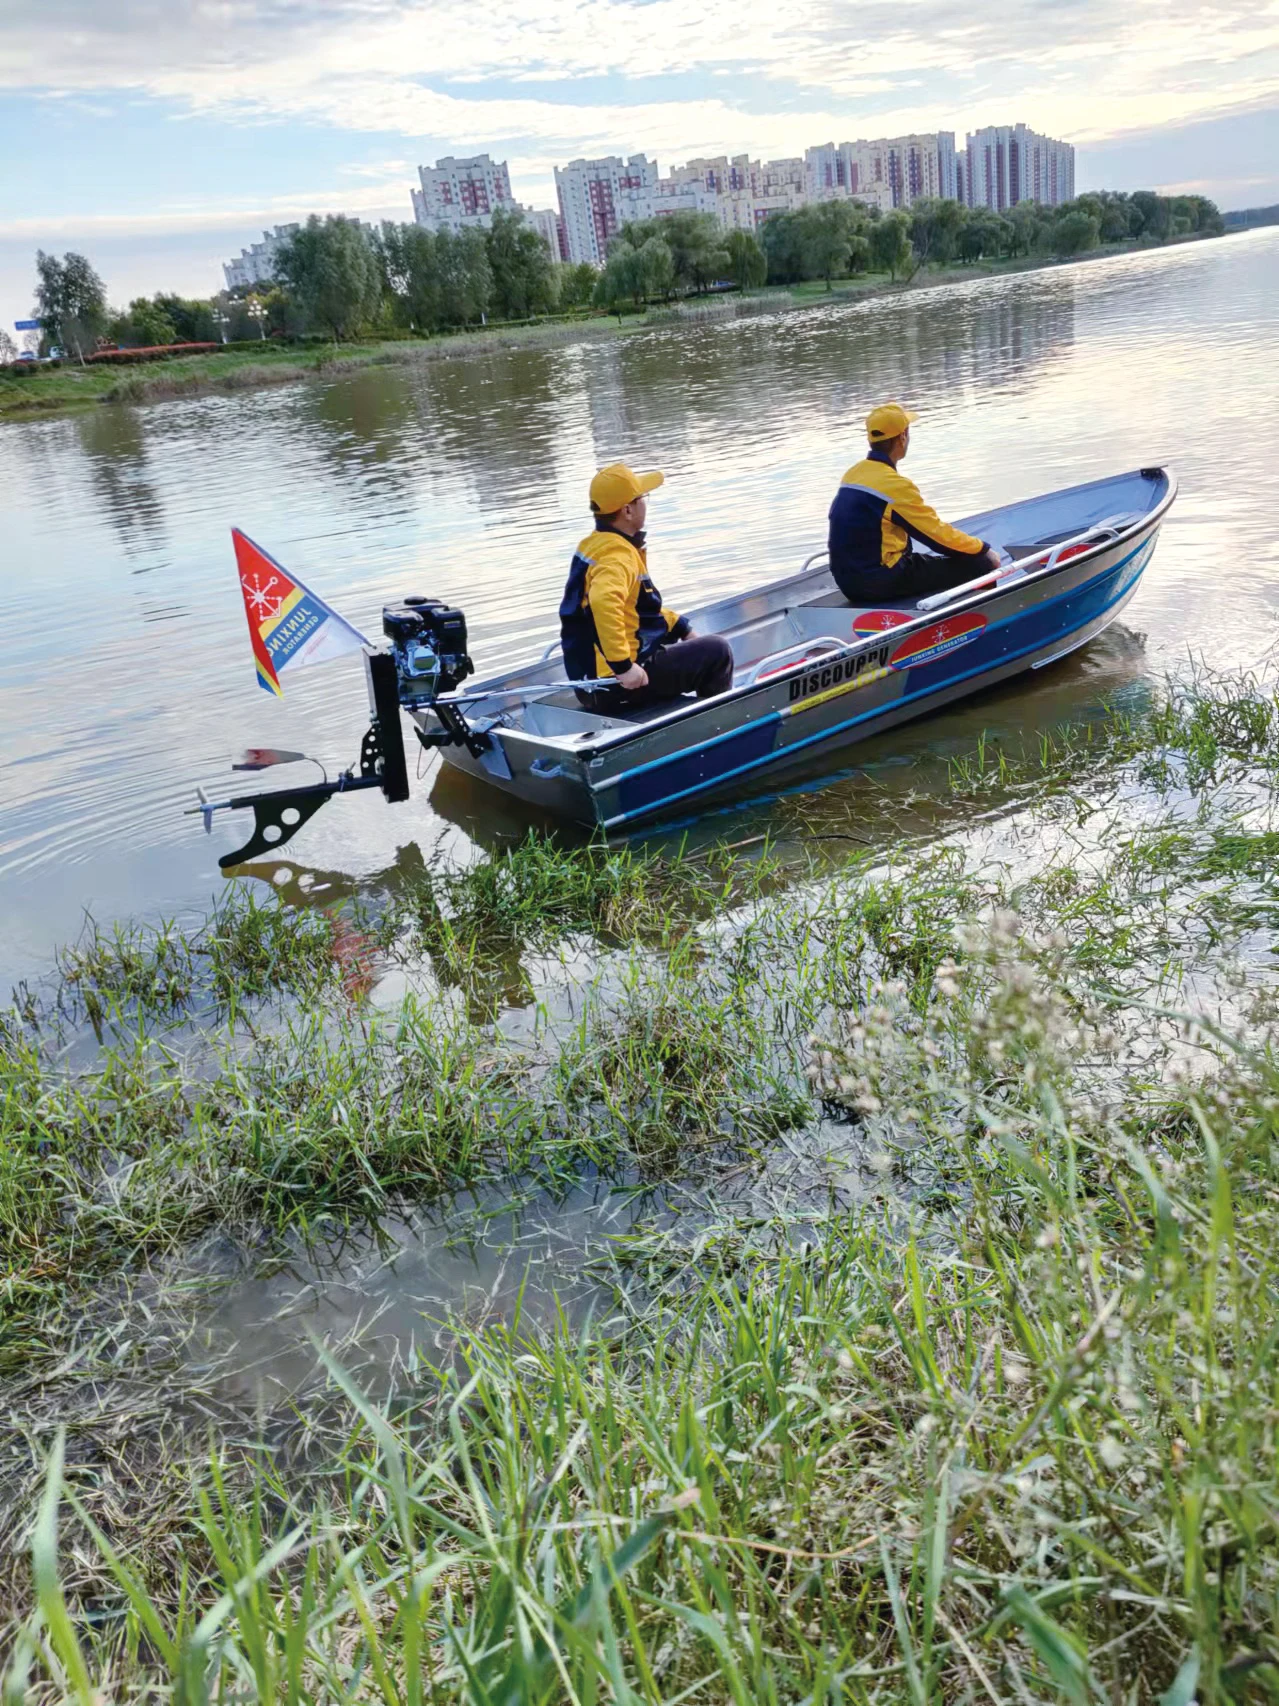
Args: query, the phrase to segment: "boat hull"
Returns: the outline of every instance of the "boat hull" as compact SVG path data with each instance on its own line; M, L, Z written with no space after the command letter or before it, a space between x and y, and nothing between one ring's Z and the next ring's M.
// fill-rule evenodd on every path
M791 660L784 669L713 700L679 702L670 712L643 722L592 730L599 719L583 716L584 731L574 736L559 726L574 719L571 710L533 714L519 726L493 726L496 756L448 747L444 761L548 812L615 833L672 812L684 812L719 793L775 777L1017 675L1046 665L1087 643L1112 622L1135 595L1176 489L1166 475L1167 491L1117 539L1020 581L969 595L933 613L902 605L872 613L836 600L820 570L690 616L697 628L728 633L737 653L750 650L752 632L772 633L780 612L805 631L820 629L824 653ZM518 685L521 671L503 679Z

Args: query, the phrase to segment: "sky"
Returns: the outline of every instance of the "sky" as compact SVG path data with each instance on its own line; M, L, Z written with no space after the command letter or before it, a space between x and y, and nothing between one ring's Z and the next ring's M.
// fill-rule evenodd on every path
M646 151L665 169L700 154L793 155L816 143L944 127L963 137L981 124L1024 122L1077 145L1077 188L1197 189L1227 208L1279 202L1279 0L1004 0L981 9L935 0L435 0L40 0L0 0L0 325L30 312L36 248L87 252L117 303L162 289L205 296L222 285L220 264L272 225L317 211L409 219L417 164L484 150L509 161L515 196L528 205L554 205L553 165L577 156Z

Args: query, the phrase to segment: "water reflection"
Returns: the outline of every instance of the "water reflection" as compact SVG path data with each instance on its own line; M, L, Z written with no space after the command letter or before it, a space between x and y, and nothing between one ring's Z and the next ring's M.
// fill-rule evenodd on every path
M95 502L118 533L127 552L139 546L148 549L163 541L165 520L164 505L148 464L147 436L142 417L133 409L103 406L76 416L77 432L91 478ZM134 572L146 572L148 565L137 568Z
M364 370L266 390L12 424L0 431L0 503L9 572L0 587L6 647L0 682L0 974L39 968L52 942L74 934L86 903L104 916L201 905L221 886L215 859L231 836L205 841L180 814L195 783L224 790L227 757L243 744L281 744L347 763L366 719L358 669L304 674L283 701L267 701L253 682L227 536L237 523L376 633L381 603L410 591L437 593L467 610L474 654L487 669L536 654L551 637L567 555L586 525L585 485L596 463L620 455L664 468L669 478L652 513L652 558L659 585L677 607L789 570L821 539L832 486L860 448L858 421L869 399L903 393L924 413L910 467L938 508L956 515L1145 461L1176 461L1183 485L1132 617L1151 637L1131 669L1159 671L1202 649L1215 663L1253 662L1270 642L1279 599L1270 495L1279 431L1269 392L1279 344L1279 232L847 305L645 331L570 345L488 353ZM379 879L404 845L500 845L531 822L501 797L440 772L402 809L337 804L307 827L299 855L354 882ZM1096 646L1081 661L1008 689L1009 721L1050 721L1095 701L1110 683ZM893 758L980 727L984 703L893 737ZM1234 443L1229 578L1220 575L1219 443Z

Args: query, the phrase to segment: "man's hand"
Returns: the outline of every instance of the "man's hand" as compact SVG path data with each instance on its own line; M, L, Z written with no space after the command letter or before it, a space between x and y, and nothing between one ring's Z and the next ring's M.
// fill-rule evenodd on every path
M998 549L991 547L984 554L987 563L993 570L1001 570L1004 566L1003 560Z
M625 673L618 676L617 679L622 689L631 692L638 691L648 685L648 677L646 671L637 663L633 662Z

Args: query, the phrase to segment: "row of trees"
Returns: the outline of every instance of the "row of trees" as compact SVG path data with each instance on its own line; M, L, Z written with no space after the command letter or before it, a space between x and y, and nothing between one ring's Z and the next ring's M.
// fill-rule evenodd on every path
M884 215L853 200L813 204L771 217L758 233L722 230L712 215L684 212L626 225L613 241L604 270L558 263L519 212L498 210L488 231L439 232L387 221L374 231L344 217L313 217L280 248L274 285L198 301L167 293L133 300L125 310L109 310L102 281L84 256L37 253L36 315L42 324L41 347L83 357L103 341L129 347L323 332L335 339L400 331L425 333L582 308L590 304L611 308L703 292L727 282L744 289L877 272L907 278L923 265L1036 255L1072 256L1108 243L1167 240L1225 229L1216 205L1199 195L1168 197L1144 191L1087 193L1056 209L1025 200L1003 213L935 198ZM11 339L0 332L0 361L17 355Z
M625 226L614 242L595 297L605 307L704 291L714 282L732 281L745 289L766 282L780 284L853 276L870 271L908 277L922 265L1039 254L1064 257L1086 252L1102 244L1141 240L1158 242L1195 233L1218 234L1225 226L1215 204L1199 196L1164 197L1151 192L1102 192L1051 209L1026 200L1004 213L938 198L920 199L909 209L884 214L851 199L812 204L770 217L757 236L746 231L723 232L710 214L681 213Z
M401 329L431 332L483 323L492 317L510 321L585 306L591 299L596 277L595 269L560 265L519 211L498 209L488 230L431 231L415 224L384 223L373 232L343 217L314 217L281 248L276 265L278 283L307 326L344 338L366 331Z
M110 310L102 281L86 257L71 252L61 258L38 251L35 315L41 322L40 348L83 358L104 343L130 347L324 333L336 339L409 330L427 333L484 323L488 318L517 319L590 305L598 276L594 267L563 265L553 259L540 235L517 212L497 211L490 229L452 233L387 222L374 231L346 217L312 218L280 248L274 284L197 301L170 294L136 298L124 309ZM7 334L0 333L0 362L18 354Z

